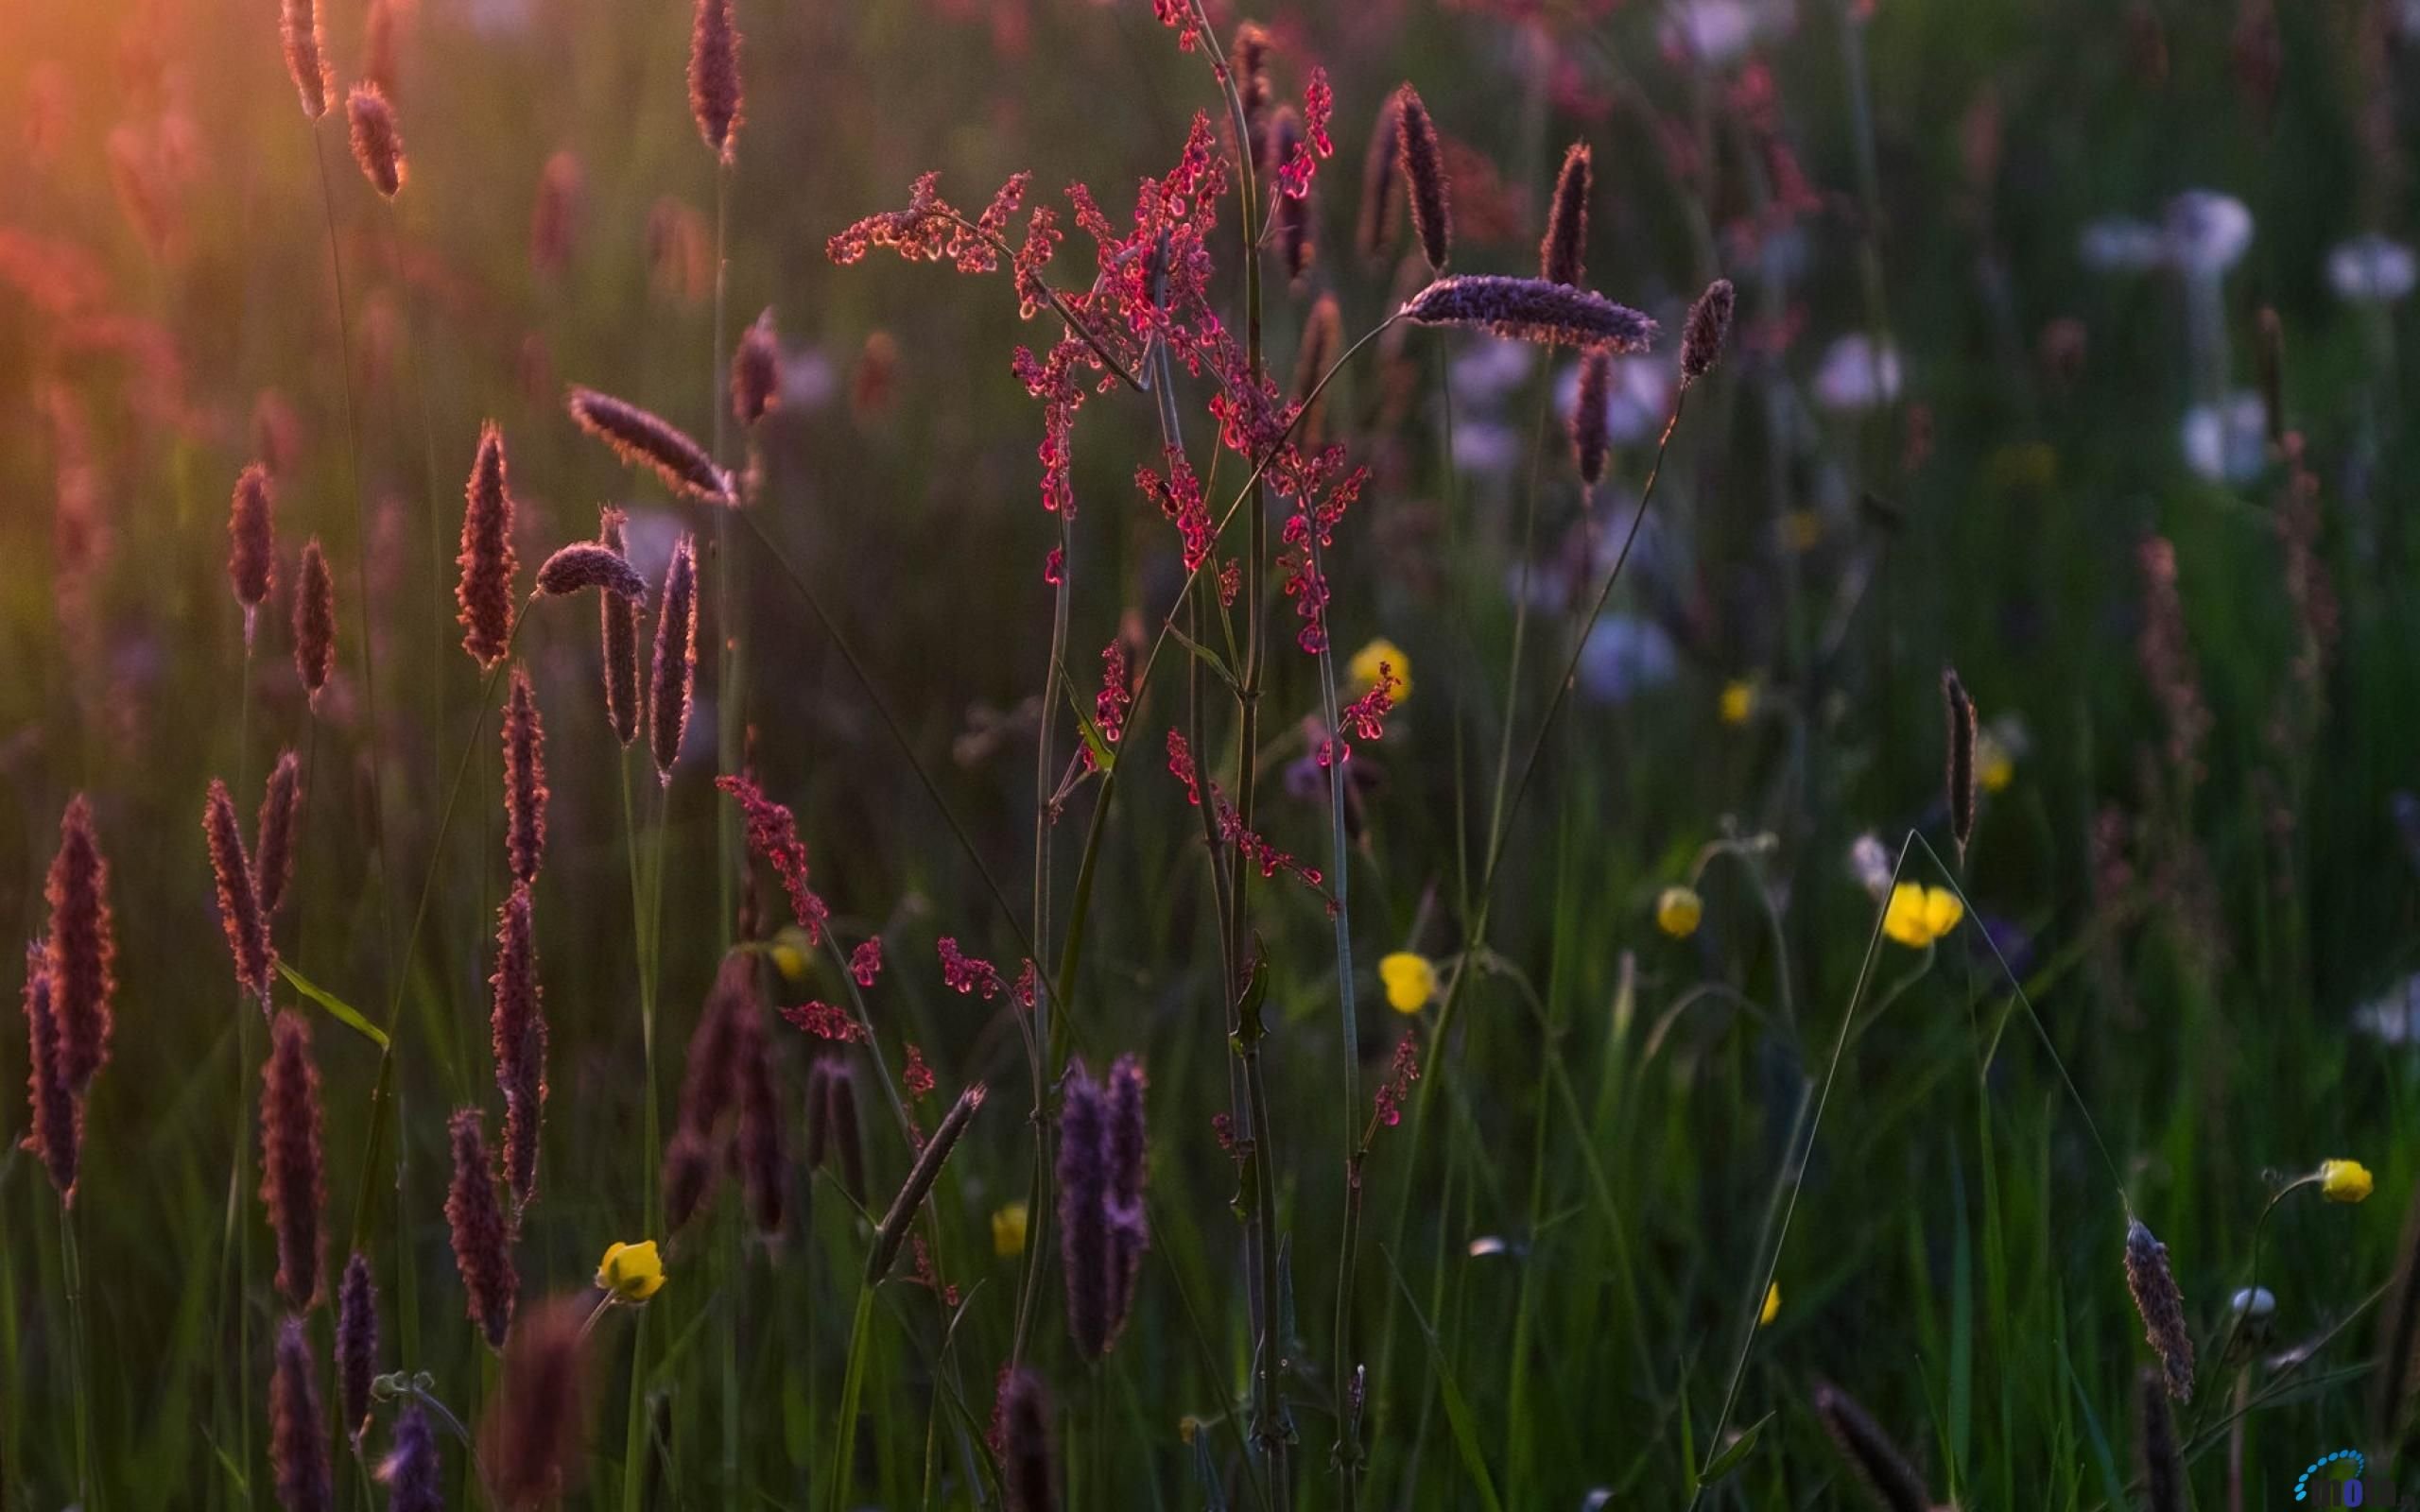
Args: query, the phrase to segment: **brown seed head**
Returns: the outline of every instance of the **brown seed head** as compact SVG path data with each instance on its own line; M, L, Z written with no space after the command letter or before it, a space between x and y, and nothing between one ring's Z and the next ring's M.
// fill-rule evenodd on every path
M573 1489L584 1454L587 1321L591 1307L585 1297L553 1297L526 1313L505 1348L501 1383L479 1433L480 1457L493 1497L509 1512L552 1504Z
M303 1317L288 1316L281 1326L276 1342L270 1391L270 1452L278 1501L285 1512L327 1512L333 1504L333 1486L320 1409L315 1383L312 1351Z
M263 1177L260 1191L275 1234L278 1261L276 1283L294 1308L306 1312L317 1304L320 1291L325 1244L322 1219L326 1201L318 1074L311 1055L311 1036L307 1021L289 1009L273 1019L271 1054L264 1069L260 1109Z
M1416 294L1402 309L1404 318L1420 324L1470 326L1486 329L1504 338L1618 352L1646 352L1658 332L1655 322L1641 313L1595 293L1540 280L1495 275L1472 275L1440 278Z
M78 1177L82 1115L80 1101L61 1075L58 1024L45 949L40 941L27 946L24 1004L29 1045L28 1085L30 1125L22 1144L41 1159L63 1205L72 1207Z
M302 793L300 764L294 750L283 750L267 784L264 799L257 815L253 872L264 930L271 928L292 877Z
M694 538L684 535L674 547L661 593L650 682L650 748L662 783L667 786L684 737L694 688L696 661L697 577Z
M390 199L398 194L406 175L406 164L391 104L377 82L356 83L349 93L347 106L352 147L359 166L378 193Z
M537 592L547 596L567 596L591 590L642 603L646 597L644 580L617 547L584 541L560 548L543 563L536 576Z
M606 708L611 728L620 744L627 747L635 741L640 716L640 694L636 645L641 597L608 593L600 595L600 625ZM628 564L625 541L626 518L621 510L610 507L600 507L599 543Z
M1550 283L1578 286L1583 284L1587 232L1588 202L1591 186L1591 152L1586 141L1574 142L1565 154L1556 183L1546 234L1541 245L1541 277Z
M1830 1383L1819 1383L1813 1396L1813 1407L1827 1435L1878 1505L1892 1512L1931 1512L1933 1503L1927 1487L1898 1448L1858 1401Z
M111 1002L114 988L114 931L108 901L109 867L99 849L90 804L82 794L72 797L61 818L60 844L48 872L45 896L50 908L47 970L59 1047L58 1073L68 1091L80 1100L94 1074L108 1059L112 1021Z
M545 1059L548 1036L538 976L529 884L520 881L500 909L496 967L492 978L492 1046L497 1084L505 1101L504 1169L518 1212L534 1195L544 1107L546 1098Z
M1442 273L1450 256L1451 226L1447 187L1442 151L1434 125L1417 91L1408 82L1395 94L1397 160L1407 186L1412 222L1431 271Z
M2167 1249L2139 1220L2130 1220L2124 1253L2124 1266L2129 1289L2146 1329L2146 1336L2163 1369L2168 1393L2179 1401L2191 1401L2196 1356L2180 1293L2169 1265Z
M731 0L696 0L688 77L692 112L704 142L726 163L733 159L735 131L742 116L743 103L738 56L741 39L733 20Z
M655 414L624 401L586 387L574 387L568 393L567 410L582 430L606 443L628 465L645 467L654 472L675 494L700 502L729 506L737 503L731 478L695 439Z
M1974 704L1953 667L1945 669L1942 681L1947 725L1946 795L1953 836L1962 858L1971 838L1977 811L1977 769L1976 761L1977 717Z
M512 595L517 560L512 542L513 502L509 490L505 447L500 428L492 421L484 424L468 484L458 563L461 571L457 592L459 623L465 627L464 648L482 668L492 667L502 656L510 638L513 615Z
M783 1227L786 1171L771 1055L762 1012L752 1003L734 1015L731 1053L737 1095L737 1118L735 1138L735 1161L757 1231L766 1236L778 1235Z
M379 1340L376 1287L368 1257L357 1251L350 1256L339 1283L335 1351L341 1410L339 1421L347 1435L358 1446L371 1423L372 1380L376 1370Z
M1395 232L1396 209L1395 193L1398 182L1399 96L1391 94L1380 106L1365 158L1356 243L1365 263L1374 268L1382 267L1389 259Z
M305 117L315 123L326 113L332 80L324 57L322 26L317 0L281 0L281 35L286 65Z
M545 780L544 730L532 685L524 667L513 667L502 726L507 850L510 874L522 885L533 885L543 860L549 793Z
M220 921L230 948L237 982L244 990L261 1002L265 1014L268 1009L273 957L266 919L259 907L259 890L244 843L234 805L223 781L213 778L206 796L203 827L216 886Z
M229 576L236 599L245 609L248 645L256 608L269 596L274 577L273 511L274 490L270 475L264 465L255 462L244 468L235 484L231 504Z
M1585 353L1579 372L1570 428L1577 468L1583 483L1592 490L1602 481L1609 455L1609 406L1613 354L1601 348Z
M475 1108L462 1108L454 1113L450 1124L453 1173L445 1208L455 1257L467 1297L467 1316L479 1326L491 1348L502 1349L514 1307L518 1282L510 1252L510 1234L495 1194L492 1159L485 1143L481 1114Z
M306 541L302 555L293 606L294 656L298 674L313 706L334 674L336 655L336 626L333 577L317 536Z
M734 355L730 383L734 412L743 424L752 425L779 404L780 354L772 310L769 305L742 335Z
M1736 301L1735 287L1728 279L1718 279L1709 284L1691 307L1685 321L1681 361L1683 387L1710 372L1721 354L1733 318Z
M971 1084L952 1107L925 1145L876 1231L866 1272L866 1285L876 1285L888 1276L916 1214L937 1180L943 1164L985 1099L987 1089L979 1082Z

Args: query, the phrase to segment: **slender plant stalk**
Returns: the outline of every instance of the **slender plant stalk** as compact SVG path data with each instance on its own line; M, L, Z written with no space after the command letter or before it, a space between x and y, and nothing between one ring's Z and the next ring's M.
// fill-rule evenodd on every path
M834 1437L832 1474L827 1505L830 1512L845 1512L855 1459L856 1431L863 1381L875 1289L873 1283L861 1281L852 1325L838 1414Z
M71 1204L60 1203L60 1227L63 1281L66 1289L71 1330L70 1348L77 1482L80 1504L96 1512L103 1506L101 1487L94 1472L95 1452L94 1389L88 1311L75 1212Z

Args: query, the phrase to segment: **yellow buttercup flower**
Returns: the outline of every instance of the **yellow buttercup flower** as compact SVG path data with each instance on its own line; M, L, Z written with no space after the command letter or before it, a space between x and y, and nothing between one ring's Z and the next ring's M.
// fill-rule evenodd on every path
M991 1229L995 1255L1003 1259L1015 1257L1022 1253L1027 1243L1028 1221L1028 1206L1022 1201L1006 1204L991 1214Z
M2348 1204L2360 1202L2370 1195L2374 1188L2372 1173L2357 1160L2329 1160L2322 1163L2318 1174L2323 1196L2329 1200Z
M1989 730L1978 731L1976 757L1978 783L1984 792L1994 794L2003 792L2014 781L2014 758L2011 748Z
M1655 922L1663 932L1675 938L1685 938L1694 934L1702 920L1703 910L1703 899L1693 889L1685 886L1667 887L1659 896L1655 909Z
M1754 683L1744 679L1734 679L1724 686L1719 698L1719 715L1723 724L1736 727L1745 725L1754 713L1757 701L1757 691Z
M1385 662L1394 682L1392 697L1397 705L1409 700L1412 684L1408 657L1394 643L1382 637L1374 639L1353 655L1348 663L1348 676L1364 691L1378 682L1380 662Z
M1777 1318L1781 1304L1781 1296L1777 1281L1769 1284L1769 1289L1762 1306L1758 1321L1760 1327L1769 1326Z
M1904 881L1894 887L1886 909L1883 931L1892 940L1913 949L1926 948L1950 932L1963 918L1963 906L1954 892L1945 889Z
M657 1244L651 1240L633 1245L616 1242L606 1248L594 1280L616 1303L643 1303L662 1288L666 1279Z
M1397 952L1386 955L1379 963L1378 970L1390 1006L1401 1013L1416 1013L1436 997L1439 982L1434 966L1425 957L1414 953Z

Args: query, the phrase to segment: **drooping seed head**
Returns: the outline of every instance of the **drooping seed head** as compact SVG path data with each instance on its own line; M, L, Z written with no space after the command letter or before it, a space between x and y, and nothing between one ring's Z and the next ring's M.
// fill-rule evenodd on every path
M731 0L696 0L688 79L692 112L704 143L727 163L733 158L735 133L742 116L743 99L738 57L741 39L733 20Z
M2162 1366L2168 1393L2179 1401L2191 1401L2195 1366L2194 1349L2180 1293L2169 1264L2167 1249L2139 1220L2130 1220L2125 1246L2124 1266L2129 1289L2146 1329L2146 1338Z
M586 1391L585 1324L592 1307L582 1296L552 1297L526 1313L505 1347L501 1383L479 1432L479 1453L492 1495L509 1512L552 1504L570 1491L582 1461Z
M1658 330L1655 322L1641 313L1592 292L1539 280L1495 275L1469 275L1438 279L1415 295L1401 310L1404 318L1420 324L1478 327L1504 338L1623 353L1648 351Z
M47 970L59 1050L58 1072L69 1091L80 1099L94 1075L108 1059L112 1021L114 931L108 899L109 867L99 849L91 806L82 794L72 797L61 818L61 840L47 875L45 894L50 910Z
M316 1305L320 1293L325 1244L323 1218L326 1203L318 1074L312 1058L309 1022L291 1010L279 1013L272 1022L271 1052L264 1069L260 1109L263 1173L261 1194L275 1235L278 1263L275 1282L293 1307L305 1313Z
M382 196L391 199L398 194L406 175L406 164L391 103L377 82L355 83L349 93L347 106L352 150L365 176Z
M302 799L301 765L294 751L288 748L282 753L268 780L256 819L253 873L263 928L269 931L285 898L293 873Z
M543 563L536 576L537 592L547 596L568 596L589 590L643 604L646 595L644 580L619 549L597 542L580 541L560 548Z
M324 57L322 26L317 0L281 0L281 37L286 65L305 117L315 123L326 113L332 80Z
M80 1101L65 1081L61 1069L58 1024L46 953L41 941L27 946L24 1005L29 1046L28 1086L30 1126L22 1143L41 1160L63 1206L72 1206L78 1178L82 1116Z
M424 1411L415 1400L396 1416L390 1450L376 1474L389 1486L389 1512L443 1512L442 1474L437 1435Z
M1681 360L1682 381L1684 387L1708 373L1719 361L1726 342L1735 313L1736 292L1730 280L1719 278L1710 284L1689 309L1684 326Z
M544 730L532 685L524 667L513 667L502 727L507 849L510 875L522 885L533 885L543 860L549 793L545 776Z
M529 884L519 881L499 911L497 962L492 978L492 1044L497 1085L505 1100L504 1170L518 1212L534 1195L544 1108L546 1097L545 1060L548 1035L538 976Z
M513 584L518 564L512 541L513 501L509 490L506 452L501 429L493 421L484 423L466 490L466 504L457 561L461 573L457 591L459 622L464 627L464 648L482 668L491 668L503 655L511 631Z
M266 919L260 910L258 885L245 847L235 808L223 781L213 779L206 796L203 827L216 887L221 925L229 945L237 982L246 992L260 1000L266 1013L269 1000L272 955Z
M340 1406L339 1425L357 1447L372 1423L372 1383L376 1371L379 1339L376 1287L370 1262L357 1250L350 1256L339 1281L335 1353Z
M730 506L737 502L732 478L694 438L659 416L637 405L590 388L575 387L569 390L566 409L582 430L609 446L626 465L649 469L677 495L704 503Z
M256 609L268 597L274 582L274 546L273 534L274 487L266 466L255 463L247 466L237 478L231 502L229 576L235 598L246 610L246 633L249 645Z
M772 310L769 305L742 335L734 355L730 383L734 412L743 424L752 425L779 404L780 354Z
M650 682L649 737L651 753L662 783L667 787L685 735L695 681L697 612L697 574L694 538L684 535L674 546L660 596Z
M1977 769L1976 761L1977 717L1975 706L1954 669L1945 668L1942 680L1947 727L1946 795L1953 836L1962 859L1972 835L1977 807Z
M600 595L599 612L605 699L609 724L620 744L627 748L636 738L640 717L640 692L637 655L638 618L642 597L608 593ZM625 536L627 520L622 510L609 507L600 507L599 544L628 564Z
M1395 231L1399 148L1399 95L1392 94L1382 102L1365 157L1356 243L1366 265L1382 268L1391 254Z
M1029 1367L1010 1369L1001 1386L1000 1411L1001 1469L1008 1512L1056 1512L1058 1502L1051 1397L1040 1375Z
M335 671L337 632L332 575L319 539L315 535L305 544L301 558L293 607L294 657L299 677L314 708Z
M278 1331L270 1389L270 1454L277 1498L284 1512L327 1512L333 1503L333 1486L307 1329L302 1316L288 1316Z
M1449 259L1451 239L1449 198L1441 148L1434 124L1416 90L1407 81L1395 94L1397 161L1406 184L1412 221L1425 256L1432 271L1442 273Z
M868 1286L878 1284L888 1276L916 1214L934 1185L946 1160L984 1101L987 1090L979 1081L969 1086L945 1115L924 1147L877 1229L864 1278Z
M465 1286L467 1316L478 1326L492 1348L502 1349L514 1307L519 1283L510 1253L510 1234L496 1196L492 1159L485 1142L482 1116L476 1108L461 1108L453 1115L449 1127L454 1169L445 1208L458 1273Z
M1853 1398L1829 1383L1820 1383L1814 1391L1813 1407L1825 1432L1877 1504L1893 1512L1930 1512L1933 1503L1927 1487L1894 1442Z
M1592 490L1602 481L1610 453L1609 408L1613 353L1601 349L1586 352L1580 368L1570 428L1576 464L1582 483Z
M1567 150L1556 181L1546 234L1541 245L1541 277L1548 282L1577 287L1584 284L1588 209L1591 182L1591 152L1586 141L1577 141Z

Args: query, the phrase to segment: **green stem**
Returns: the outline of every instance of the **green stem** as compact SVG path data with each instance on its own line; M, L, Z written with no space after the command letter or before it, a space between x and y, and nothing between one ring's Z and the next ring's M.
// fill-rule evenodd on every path
M828 1503L829 1512L846 1512L855 1457L856 1427L866 1363L866 1348L873 1308L874 1287L871 1282L861 1282L852 1325L838 1416L834 1435L833 1468Z
M93 1471L94 1447L93 1383L89 1328L79 1246L72 1204L63 1202L60 1209L60 1238L63 1281L66 1288L71 1328L70 1346L77 1480L80 1504L96 1512L102 1505L100 1488Z

